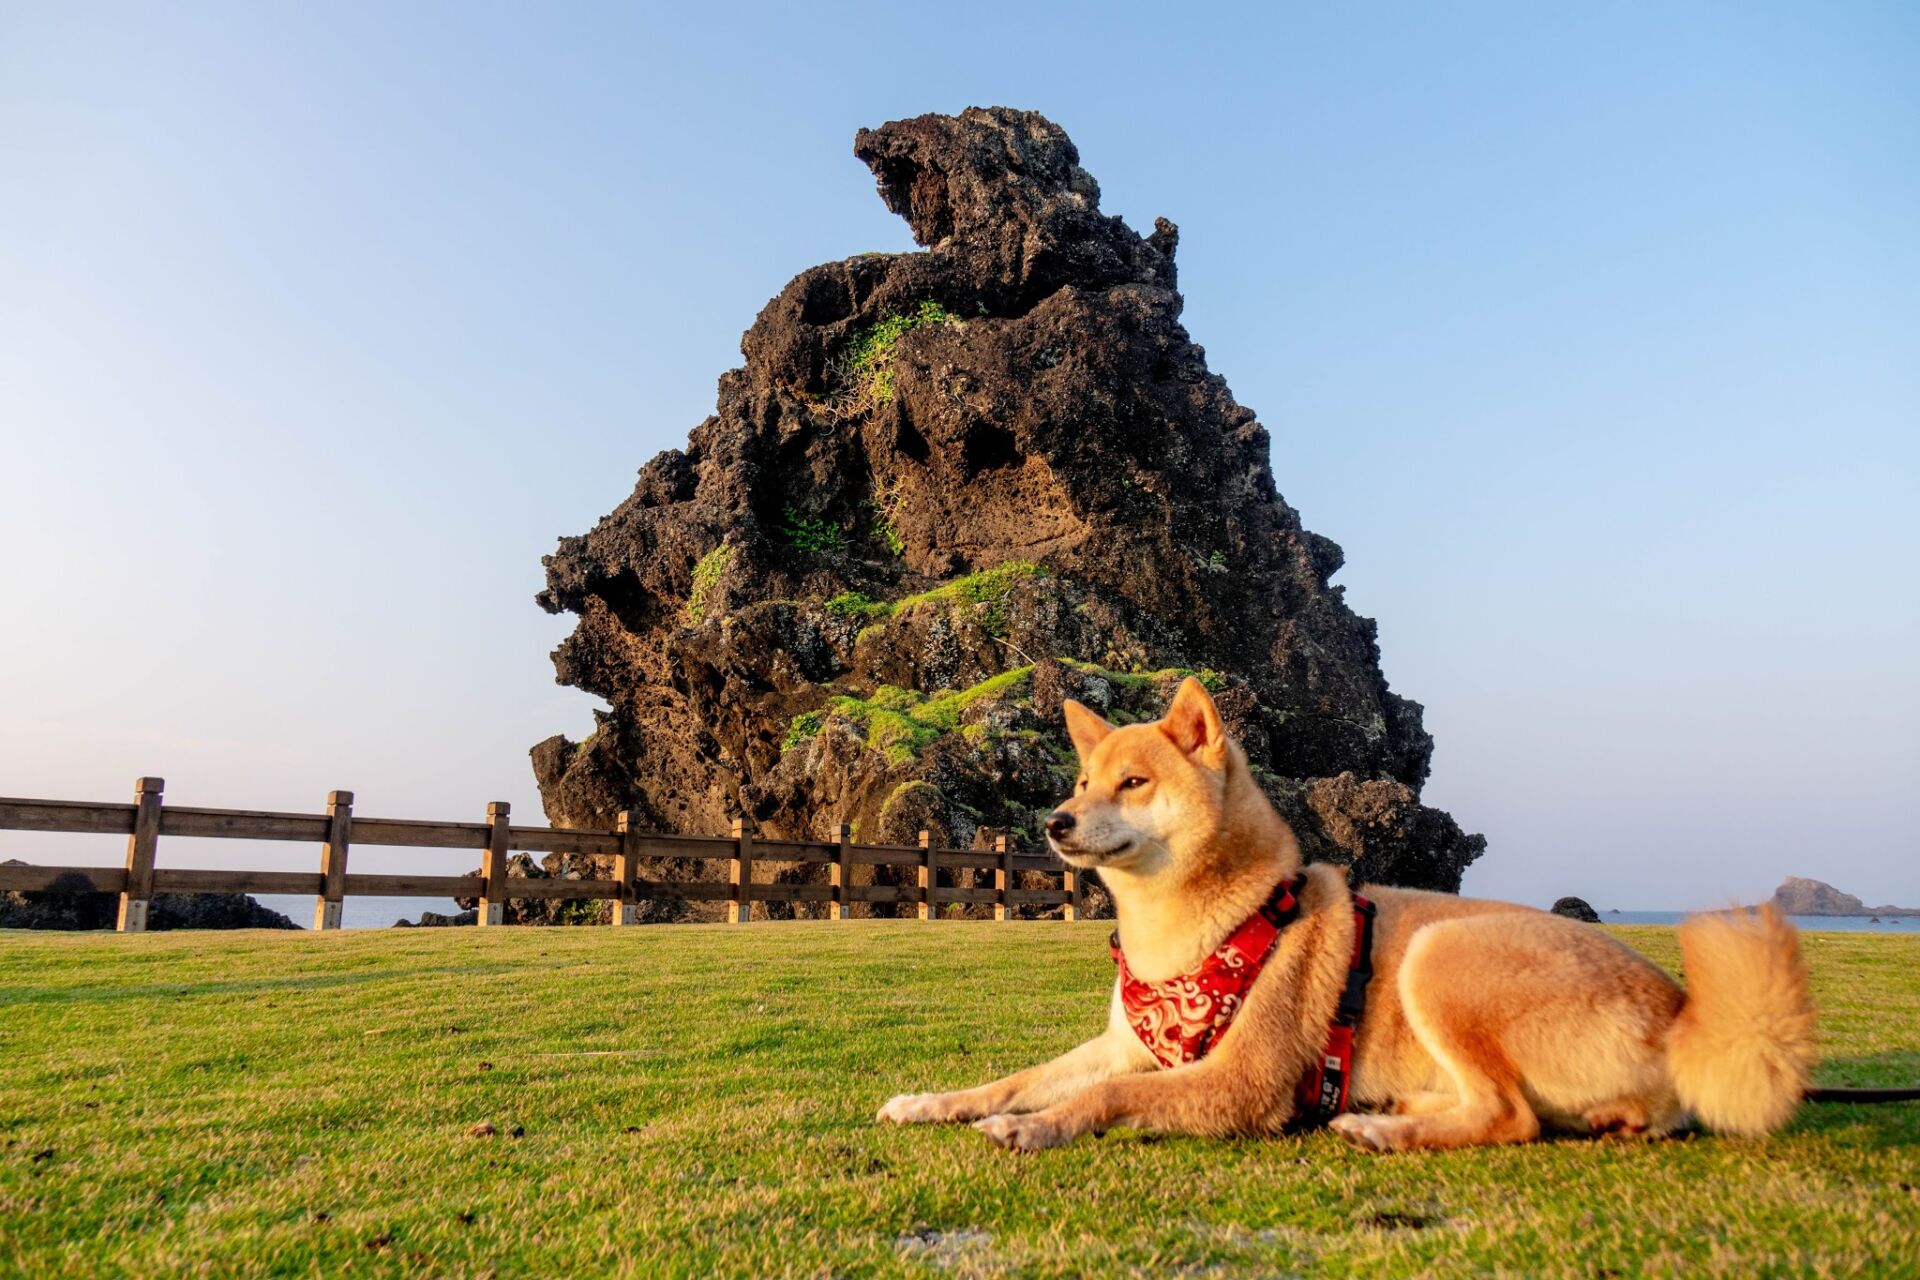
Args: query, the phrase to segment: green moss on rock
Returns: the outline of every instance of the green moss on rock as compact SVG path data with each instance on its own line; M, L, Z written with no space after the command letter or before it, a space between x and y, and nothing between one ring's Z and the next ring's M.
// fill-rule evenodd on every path
M935 301L924 301L910 311L892 313L856 332L829 365L829 401L839 413L852 414L893 401L894 395L894 359L899 340L913 330L931 325L958 326L964 322Z
M967 689L924 702L915 711L915 718L944 732L951 732L959 727L961 713L974 703L984 699L1011 696L1021 685L1030 685L1033 669L1030 664L997 674Z
M696 625L704 620L712 603L712 596L733 560L736 551L732 545L723 543L704 555L695 565L692 577L692 587L685 608L685 615L688 621Z
M866 698L844 695L832 699L825 708L795 716L783 740L783 751L816 735L828 714L842 716L864 731L867 747L883 754L891 765L909 764L940 737L961 729L961 717L967 708L980 700L1016 695L1023 685L1030 685L1033 669L1030 665L1001 672L969 688L930 699L917 691L882 685Z
M898 613L929 606L942 607L983 604L1003 607L1007 597L1014 587L1024 580L1048 576L1048 571L1040 565L1026 561L1008 561L993 567L958 578L919 594L907 597L895 603L894 611Z
M893 608L885 602L874 600L857 591L848 591L833 597L825 602L824 609L831 616L850 619L868 619L888 616Z
M1213 669L1197 669L1182 667L1170 667L1152 671L1123 672L1069 658L1060 658L1063 664L1079 672L1106 680L1115 687L1130 691L1141 691L1168 681L1192 677L1197 679L1211 693L1221 692L1226 686L1226 679Z
M800 713L792 720L782 742L782 751L790 749L817 736L824 722L825 712L818 710Z
M839 554L845 550L845 537L839 526L822 516L811 515L788 503L784 508L780 533L784 540L795 549L816 554Z
M1040 565L1025 561L1011 561L953 580L895 602L875 601L857 592L848 592L827 601L826 610L839 616L874 619L856 635L856 645L882 630L888 618L919 609L985 606L978 618L990 635L1004 638L1007 627L1006 600L1015 586L1028 579L1049 577L1049 571Z

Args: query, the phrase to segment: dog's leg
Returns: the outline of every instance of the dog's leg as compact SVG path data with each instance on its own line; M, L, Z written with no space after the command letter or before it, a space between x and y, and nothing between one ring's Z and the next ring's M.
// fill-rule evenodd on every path
M1121 1125L1206 1137L1265 1131L1272 1109L1248 1073L1225 1066L1220 1058L1210 1058L1191 1065L1148 1074L1117 1077L1096 1083L1063 1102L1030 1115L993 1114L974 1125L1000 1146L1023 1151L1038 1150L1061 1145L1087 1133L1099 1133Z
M1380 1152L1525 1142L1539 1136L1540 1122L1521 1086L1521 1075L1500 1040L1509 1020L1513 993L1495 984L1459 981L1459 975L1473 970L1476 923L1452 922L1428 927L1415 937L1400 968L1398 983L1407 1021L1422 1045L1451 1078L1455 1090L1447 1106L1437 1108L1437 1095L1407 1100L1415 1106L1396 1115L1348 1114L1336 1117L1329 1126L1359 1146Z
M1394 1102L1393 1113L1399 1115L1417 1115L1432 1114L1448 1110L1458 1104L1458 1098L1452 1093L1433 1091L1410 1093Z
M889 1100L878 1112L877 1120L900 1123L970 1121L986 1116L1034 1111L1052 1105L1097 1082L1122 1073L1149 1069L1156 1064L1131 1033L1111 1030L1050 1061L978 1087L955 1092L900 1095Z
M1518 1085L1518 1078L1503 1061L1475 1057L1452 1045L1444 1058L1437 1048L1435 1054L1461 1084L1461 1095L1445 1110L1394 1115L1344 1114L1331 1121L1329 1127L1363 1148L1384 1152L1526 1142L1538 1136L1541 1124Z

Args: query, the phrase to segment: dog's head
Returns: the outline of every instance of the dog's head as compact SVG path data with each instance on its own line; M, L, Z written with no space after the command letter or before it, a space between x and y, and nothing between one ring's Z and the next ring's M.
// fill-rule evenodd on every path
M1117 728L1076 701L1065 702L1066 722L1081 762L1073 796L1051 813L1045 822L1050 848L1076 867L1111 869L1139 875L1183 874L1220 833L1225 818L1228 774L1239 762L1210 695L1196 678L1185 679L1161 721Z

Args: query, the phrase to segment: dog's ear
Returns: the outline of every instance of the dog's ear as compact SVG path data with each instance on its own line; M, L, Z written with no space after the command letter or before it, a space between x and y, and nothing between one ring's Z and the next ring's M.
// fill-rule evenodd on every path
M1085 762L1099 743L1112 732L1114 727L1097 714L1075 700L1067 699L1063 704L1067 728L1080 759Z
M1224 768L1226 735L1216 707L1209 693L1198 679L1190 676L1183 681L1159 726L1161 732L1186 754L1205 766L1216 769Z

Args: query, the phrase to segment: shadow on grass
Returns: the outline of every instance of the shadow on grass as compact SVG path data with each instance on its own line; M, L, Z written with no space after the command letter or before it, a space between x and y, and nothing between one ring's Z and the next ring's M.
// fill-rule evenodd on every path
M1826 1058L1822 1060L1816 1073L1818 1083L1827 1086L1850 1087L1920 1087L1920 1050L1888 1050L1880 1053Z
M1920 1102L1860 1103L1819 1102L1803 1104L1788 1131L1796 1135L1814 1135L1843 1139L1848 1145L1882 1149L1920 1146ZM1890 1051L1882 1053L1825 1059L1820 1066L1819 1077L1821 1084L1860 1087L1895 1087L1920 1085L1920 1052Z
M1881 1150L1920 1147L1920 1103L1907 1102L1868 1105L1819 1103L1804 1105L1787 1131L1792 1136L1817 1136L1843 1142L1847 1147Z

